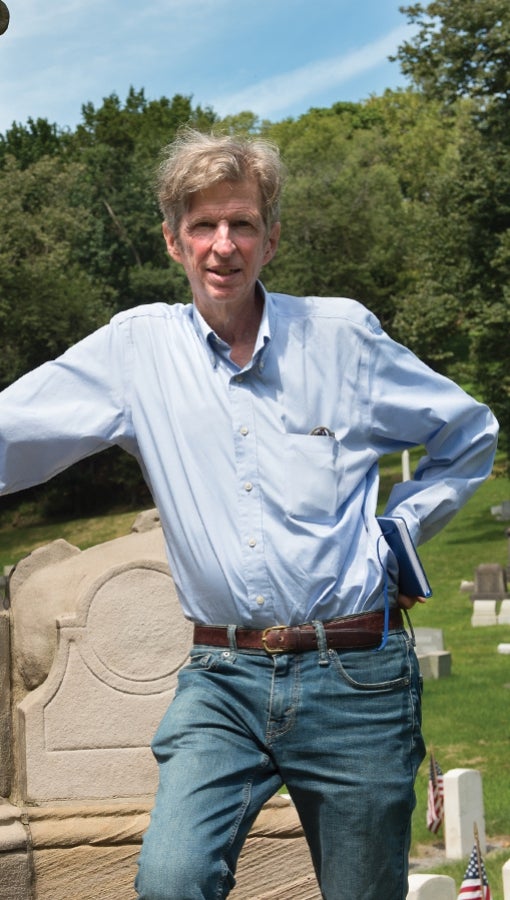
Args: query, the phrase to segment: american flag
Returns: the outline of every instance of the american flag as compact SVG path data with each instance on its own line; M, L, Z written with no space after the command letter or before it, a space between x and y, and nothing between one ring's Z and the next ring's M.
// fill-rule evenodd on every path
M436 835L443 821L444 816L443 793L443 774L441 768L435 760L432 753L430 756L430 767L428 787L427 812L427 828Z
M475 842L469 861L460 889L457 900L491 900L491 894L488 882L484 863L476 843Z

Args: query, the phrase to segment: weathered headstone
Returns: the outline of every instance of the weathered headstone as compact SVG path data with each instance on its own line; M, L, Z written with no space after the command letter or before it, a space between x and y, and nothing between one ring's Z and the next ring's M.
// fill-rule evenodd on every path
M461 859L469 855L473 847L474 835L474 825L477 826L480 844L482 852L486 851L484 806L481 774L478 770L457 768L446 772L443 778L444 802L444 833L446 857L453 859Z
M424 655L435 652L444 650L444 641L443 630L439 628L415 627L416 649L418 655Z
M425 679L436 679L449 676L451 673L451 654L444 649L443 629L419 627L415 628L416 650L420 666L421 675Z
M495 563L487 563L478 565L475 572L475 582L474 591L472 595L472 600L502 600L506 595L506 577L504 567Z
M496 602L506 597L506 574L504 569L500 564L489 563L479 565L475 572L474 590L471 596L473 603L473 613L471 621L472 626L485 626L497 624Z
M471 624L473 627L498 625L497 609L496 608L497 600L488 600L473 600L473 611L471 619Z
M503 599L499 610L498 619L498 624L501 625L506 624L506 625L510 624L510 599Z
M456 900L457 895L455 881L448 876L444 876L431 874L413 874L409 876L409 889L406 900Z
M31 554L17 566L11 577L11 608L0 616L0 685L0 718L8 716L0 745L0 769L4 802L0 801L0 897L4 900L46 900L135 898L132 886L142 834L147 825L157 778L156 766L150 750L150 740L174 692L178 671L189 655L192 625L183 618L168 567L161 527L81 551L61 540ZM4 740L11 724L12 740ZM9 619L12 642L8 645Z
M491 507L491 514L499 521L506 521L510 520L510 500L505 500L500 503L502 504L495 505Z

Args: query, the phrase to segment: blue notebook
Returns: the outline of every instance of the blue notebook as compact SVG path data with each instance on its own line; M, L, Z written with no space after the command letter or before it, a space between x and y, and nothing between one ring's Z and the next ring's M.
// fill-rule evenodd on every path
M381 530L387 543L395 555L399 566L399 592L411 597L416 596L427 598L432 595L432 590L405 521L402 517L380 516L378 520Z

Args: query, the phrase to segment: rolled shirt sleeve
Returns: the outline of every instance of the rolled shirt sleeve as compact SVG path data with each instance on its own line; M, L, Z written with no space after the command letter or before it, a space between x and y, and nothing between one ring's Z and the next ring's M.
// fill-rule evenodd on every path
M491 472L497 444L498 423L487 406L476 401L452 381L430 369L411 352L381 332L375 340L373 354L371 418L376 440L389 441L388 449L398 443L398 450L423 444L426 454L420 460L411 480L394 485L384 513L404 517L414 538L418 543L426 541L442 529Z

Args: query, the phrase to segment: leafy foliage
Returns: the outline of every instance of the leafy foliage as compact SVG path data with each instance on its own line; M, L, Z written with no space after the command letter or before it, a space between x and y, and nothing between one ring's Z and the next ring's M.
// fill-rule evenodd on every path
M0 194L0 232L4 235L0 251L0 331L1 335L0 384L5 386L27 370L64 351L66 347L105 321L108 315L111 292L80 263L80 249L94 226L92 215L82 188L85 167L77 163L63 164L58 157L44 157L25 169L9 156L4 169Z
M458 321L471 355L472 373L481 394L493 406L502 426L502 446L510 455L509 405L506 363L510 309L509 281L510 201L510 132L508 126L510 107L510 25L507 0L436 0L425 6L419 3L402 9L411 23L420 25L417 36L400 47L398 54L404 72L409 75L426 98L434 98L460 125L456 146L457 156L442 182L442 189L435 195L430 223L435 227L430 239L423 243L426 265L416 293L437 307L446 294L450 308L458 304ZM436 246L439 232L444 239ZM429 277L433 265L435 277Z
M397 55L403 70L428 97L438 98L450 103L462 97L468 97L480 102L485 116L508 111L510 100L510 24L507 0L436 0L426 5L417 3L402 8L410 23L419 26L417 37L400 45Z
M382 135L359 126L349 109L341 116L335 107L331 112L315 110L300 119L280 140L289 174L282 215L282 239L279 253L271 267L270 284L281 284L281 289L299 294L344 295L362 298L388 323L392 318L392 296L403 234L399 227L402 198L397 176L384 157ZM278 140L279 132L276 126L269 134Z

